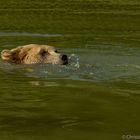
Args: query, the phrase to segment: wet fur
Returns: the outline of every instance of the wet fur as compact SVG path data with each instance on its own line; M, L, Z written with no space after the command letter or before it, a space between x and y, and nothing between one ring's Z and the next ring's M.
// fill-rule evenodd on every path
M32 64L37 63L54 64L64 64L64 60L62 58L62 54L58 53L54 47L46 45L28 44L30 45L26 45L22 46L9 50L4 50L1 52L1 56L2 60L18 64ZM68 60L65 60L65 64L66 62Z

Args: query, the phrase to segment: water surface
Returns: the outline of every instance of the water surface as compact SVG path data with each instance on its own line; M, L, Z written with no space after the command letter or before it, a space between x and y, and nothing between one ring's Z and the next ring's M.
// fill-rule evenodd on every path
M140 112L139 108L140 100L140 50L139 45L140 39L140 29L139 25L140 21L140 2L137 0L132 1L128 0L119 1L111 0L104 1L98 0L76 0L65 2L60 0L50 1L28 1L6 0L0 3L0 50L6 49L10 49L19 45L23 45L32 43L53 45L61 52L68 54L70 64L66 66L56 65L16 65L7 63L0 61L0 139L5 140L47 140L61 140L69 139L82 140L86 139L90 140L97 139L114 140L122 139L122 135L140 135L140 128L139 124L140 120Z

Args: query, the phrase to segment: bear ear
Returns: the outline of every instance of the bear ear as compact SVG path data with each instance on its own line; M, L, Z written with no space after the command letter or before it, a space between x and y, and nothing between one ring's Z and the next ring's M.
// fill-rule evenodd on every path
M21 49L19 48L14 48L16 49L8 50L4 50L1 52L1 56L2 60L8 61L16 63L18 63L19 59L19 54Z
M4 60L11 60L12 58L12 52L9 50L3 50L1 53L1 58Z

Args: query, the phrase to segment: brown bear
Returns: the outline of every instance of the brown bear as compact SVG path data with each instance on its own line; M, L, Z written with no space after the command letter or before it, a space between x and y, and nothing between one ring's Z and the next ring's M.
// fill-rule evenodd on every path
M1 56L2 60L18 64L35 64L39 63L50 64L60 64L64 65L68 64L68 59L67 55L65 55L58 53L56 49L54 47L46 45L29 44L29 45L20 46L16 48L9 50L4 50L1 52Z

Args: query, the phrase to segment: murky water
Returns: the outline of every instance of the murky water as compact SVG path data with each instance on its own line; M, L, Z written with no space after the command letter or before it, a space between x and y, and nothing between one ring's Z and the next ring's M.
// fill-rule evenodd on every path
M69 139L80 140L107 139L113 140L123 139L122 135L136 135L140 135L140 112L139 108L140 98L140 49L139 44L140 30L139 26L140 18L140 11L139 10L140 2L136 0L132 1L126 0L122 2L113 0L103 1L97 0L75 1L63 2L59 0L53 2L49 0L41 2L37 0L29 2L25 0L20 2L16 0L12 1L7 0L4 2L0 2L0 50L6 49L10 49L19 45L34 43L41 44L46 44L54 46L61 52L68 54L69 62L68 66L56 65L45 65L41 64L33 65L16 65L7 63L0 61L0 139L5 140L62 140Z

